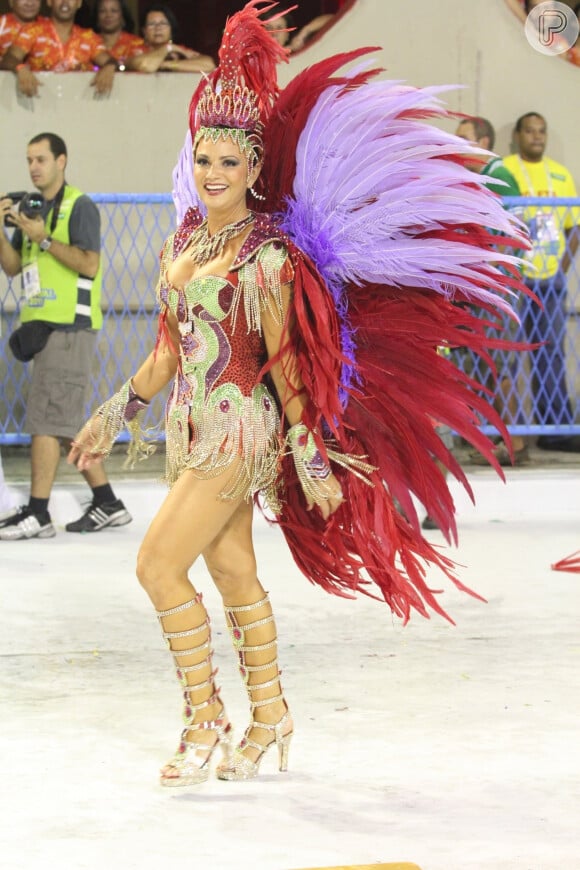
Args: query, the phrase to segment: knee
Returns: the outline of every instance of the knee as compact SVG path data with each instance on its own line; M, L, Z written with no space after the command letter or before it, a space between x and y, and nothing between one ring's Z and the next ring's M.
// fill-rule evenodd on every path
M227 552L217 550L205 556L206 566L213 580L221 595L226 599L231 598L233 594L238 594L246 587L252 586L256 581L256 563L253 553L237 550L230 547Z
M151 598L155 600L157 591L161 589L166 583L168 572L168 565L162 561L161 555L156 548L143 544L138 553L136 567L136 573L138 581Z

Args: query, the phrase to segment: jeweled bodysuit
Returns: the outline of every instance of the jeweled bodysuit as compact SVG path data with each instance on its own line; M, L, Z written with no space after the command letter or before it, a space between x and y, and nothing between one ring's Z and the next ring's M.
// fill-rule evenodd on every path
M278 473L282 439L277 402L258 377L267 357L261 330L261 313L268 309L280 323L282 316L281 285L292 280L292 269L283 242L271 237L272 223L260 215L226 277L206 275L194 277L181 290L167 280L168 267L186 247L202 218L198 210L190 209L180 227L166 242L162 252L158 293L162 322L168 309L177 318L180 338L178 369L166 413L167 482L173 484L185 469L190 469L205 477L215 476L231 466L232 475L222 493L223 497L248 497L262 489L271 503L275 504L274 485Z

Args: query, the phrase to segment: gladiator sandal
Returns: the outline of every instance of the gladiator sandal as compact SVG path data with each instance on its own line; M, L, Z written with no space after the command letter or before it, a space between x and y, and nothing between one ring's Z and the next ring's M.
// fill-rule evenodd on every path
M280 771L287 771L289 746L293 733L293 722L281 689L277 655L277 640L274 618L267 593L264 598L254 604L225 608L226 617L234 648L238 655L240 673L245 684L250 702L252 721L248 727L243 738L234 751L229 763L221 763L217 770L218 778L224 780L248 780L257 776L262 758L269 747L275 743L278 749ZM260 711L275 703L282 703L286 710L277 723L258 721L269 717ZM261 611L259 620L251 621L255 610Z
M231 727L214 681L217 671L212 669L211 628L208 615L203 605L201 594L197 594L194 598L176 607L157 613L166 643L173 655L178 679L183 689L184 702L183 719L185 726L182 732L179 746L174 756L161 771L160 784L169 787L189 786L205 782L209 775L209 762L216 748L221 746L226 764L230 762L232 751ZM188 612L190 608L202 608L204 620L193 628L184 628L192 624L192 615ZM201 731L214 731L216 739L212 742L195 741L195 734ZM205 720L200 712L215 705L219 708L217 717ZM202 642L190 647L192 637ZM180 630L165 631L169 618L171 628Z

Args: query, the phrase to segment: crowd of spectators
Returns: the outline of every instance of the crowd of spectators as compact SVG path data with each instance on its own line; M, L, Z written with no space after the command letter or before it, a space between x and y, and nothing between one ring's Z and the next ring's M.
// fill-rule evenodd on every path
M97 94L106 95L111 91L116 72L128 70L141 73L174 72L209 73L215 68L214 58L181 43L179 36L179 24L170 4L152 3L143 11L137 32L136 23L126 0L95 0L89 5L82 0L46 0L48 16L41 15L41 0L8 0L10 11L0 17L0 69L15 72L18 91L29 97L38 96L42 82L36 73L47 72L95 71L93 83ZM325 11L298 27L290 10L271 24L275 37L293 53L301 50L318 34L328 27L350 0L327 0L319 6Z
M37 96L42 83L36 73L45 72L96 71L92 83L98 96L110 93L116 72L125 70L147 73L162 71L207 73L215 68L213 58L178 43L178 21L167 4L152 4L145 10L141 24L141 36L135 34L135 23L125 0L96 0L93 11L92 28L76 24L76 17L81 12L82 0L46 0L49 16L40 16L41 0L9 0L10 11L0 18L0 69L15 72L18 91L29 97Z

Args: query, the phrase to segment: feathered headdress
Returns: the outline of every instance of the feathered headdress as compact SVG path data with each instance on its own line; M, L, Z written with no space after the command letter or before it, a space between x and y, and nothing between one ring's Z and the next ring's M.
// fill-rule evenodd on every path
M202 82L194 94L190 106L190 129L194 148L201 136L214 140L230 137L253 162L261 159L263 152L263 131L279 93L276 68L279 62L288 60L289 51L281 46L265 26L265 21L260 17L271 10L278 3L251 0L244 8L227 20L219 52L219 64L208 80ZM284 11L271 16L270 22L282 16Z

